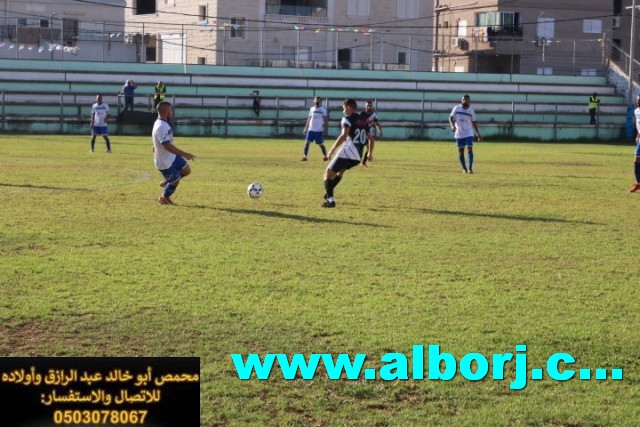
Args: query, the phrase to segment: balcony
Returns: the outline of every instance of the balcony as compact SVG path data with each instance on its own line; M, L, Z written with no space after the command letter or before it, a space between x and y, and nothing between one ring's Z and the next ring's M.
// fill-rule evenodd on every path
M495 26L487 27L487 34L488 42L496 41L501 40L522 40L523 35L523 31L522 26L517 26L514 25L510 26Z

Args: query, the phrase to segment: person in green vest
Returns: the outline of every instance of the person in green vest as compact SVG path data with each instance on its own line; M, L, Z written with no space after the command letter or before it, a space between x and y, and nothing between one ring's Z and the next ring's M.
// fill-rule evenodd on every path
M596 124L596 115L598 107L599 107L600 101L597 95L598 94L594 92L590 97L588 106L590 117L590 124Z
M164 101L166 94L166 86L162 81L158 81L158 82L155 87L154 102L154 111L157 107L157 106L160 102Z

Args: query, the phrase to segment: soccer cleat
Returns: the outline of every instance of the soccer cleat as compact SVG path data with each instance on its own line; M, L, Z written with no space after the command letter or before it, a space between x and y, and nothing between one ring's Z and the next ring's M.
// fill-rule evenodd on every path
M329 157L325 156L324 158L323 156L323 161L328 161L329 159Z
M93 147L91 150L90 148L90 153L93 153L94 151Z
M469 174L473 174L474 173L472 169L469 169L468 172Z
M321 205L321 207L326 208L335 208L336 205L334 200L333 202L326 201Z
M160 182L160 187L164 188L168 182L169 181L164 180Z
M106 153L111 153L111 152L110 148L109 150L106 150Z
M638 183L636 183L629 191L630 193L634 193L640 189L640 184Z
M463 174L467 174L468 172L468 170L467 169L463 169L462 172Z
M165 197L161 195L158 200L160 204L167 205L175 205L173 201L168 197Z
M306 156L303 156L301 159L301 161L307 161L308 160Z

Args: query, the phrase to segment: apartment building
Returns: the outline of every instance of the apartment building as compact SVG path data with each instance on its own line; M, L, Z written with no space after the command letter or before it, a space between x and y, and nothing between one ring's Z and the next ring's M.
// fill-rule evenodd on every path
M434 71L479 72L485 73L577 75L602 75L606 69L607 51L607 40L611 40L613 7L610 2L595 0L569 0L562 2L551 0L479 0L472 2L464 0L434 0Z
M31 1L0 0L0 9L3 15L0 21L0 58L25 59L74 60L103 61L135 61L134 47L124 45L124 20L125 0L102 0L98 2L81 2L70 0L47 0Z
M136 36L144 42L144 62L230 65L403 70L430 71L432 55L433 0L400 0L386 1L362 0L214 0L127 0L126 19L128 33Z

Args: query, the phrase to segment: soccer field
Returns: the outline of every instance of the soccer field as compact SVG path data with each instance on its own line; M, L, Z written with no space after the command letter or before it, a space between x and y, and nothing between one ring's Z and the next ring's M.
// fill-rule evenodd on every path
M113 154L106 154L100 136L91 154L87 136L0 135L0 151L6 168L0 188L0 356L197 356L201 358L201 425L384 426L546 425L551 426L635 426L640 418L640 365L638 236L640 195L627 193L633 182L633 145L513 143L475 143L475 175L461 174L454 142L406 142L379 140L369 169L349 170L336 190L336 209L322 209L324 164L319 148L311 147L309 162L300 162L303 140L176 138L177 146L196 155L191 175L182 182L173 198L177 206L159 205L161 175L154 169L150 137L112 137ZM377 379L330 379L321 362L314 379L284 379L277 362L268 379L241 380L230 354L268 354L367 355L364 367L378 371ZM518 353L516 345L526 345L527 386L518 390L510 387L518 373L513 362L505 364L504 380L495 379L493 354ZM455 357L460 367L452 380L429 380L427 353L430 344ZM550 355L570 353L576 363L557 362L558 374L574 369L575 377L560 381L548 373ZM478 355L466 375L461 370L463 356L474 353L486 356L489 373L477 381L470 379L484 368ZM416 346L424 346L424 379L415 378L411 360ZM402 379L401 363L387 370L389 353L409 358L408 379ZM607 369L607 380L579 380L579 369ZM245 194L249 182L261 182L266 192L256 201ZM544 368L542 380L532 380L531 369ZM623 369L623 380L612 380L612 369Z

